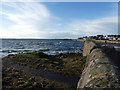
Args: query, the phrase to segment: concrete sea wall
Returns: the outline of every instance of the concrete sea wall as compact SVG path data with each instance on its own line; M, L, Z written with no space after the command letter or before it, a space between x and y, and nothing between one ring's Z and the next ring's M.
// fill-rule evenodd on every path
M120 88L120 75L119 71L120 69L114 66L114 65L111 61L109 57L108 58L104 51L100 46L95 43L91 41L87 41L89 40L85 41L84 46L83 52L83 56L87 56L87 58L84 70L83 71L80 79L78 83L77 88Z

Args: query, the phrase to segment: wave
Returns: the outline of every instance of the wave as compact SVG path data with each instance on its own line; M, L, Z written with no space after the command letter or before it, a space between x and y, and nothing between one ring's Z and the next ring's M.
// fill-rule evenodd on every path
M4 52L2 53L6 52L9 53L16 52L20 53L21 52L31 52L38 51L36 52L45 51L49 51L51 49L42 49L38 50L30 49L14 49L12 50L0 50L0 52Z

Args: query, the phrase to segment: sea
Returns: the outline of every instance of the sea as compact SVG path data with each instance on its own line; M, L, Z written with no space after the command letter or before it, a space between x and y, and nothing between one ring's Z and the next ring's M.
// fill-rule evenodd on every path
M34 52L42 52L49 55L56 55L62 53L82 53L83 46L84 46L83 42L81 42L73 40L67 40L51 39L2 39L1 42L0 53L0 57L4 57L11 54L25 53Z
M66 39L1 39L0 42L0 57L4 57L11 54L27 53L32 52L42 52L49 55L57 55L61 53L82 53L83 48L84 44L84 43L79 41ZM115 49L119 51L120 51L120 44L107 44L107 46L114 46ZM101 44L101 46L103 46L106 44Z

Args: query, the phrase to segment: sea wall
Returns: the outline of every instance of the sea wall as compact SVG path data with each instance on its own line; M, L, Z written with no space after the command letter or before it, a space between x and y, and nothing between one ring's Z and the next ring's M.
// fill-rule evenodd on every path
M120 88L120 76L119 76L120 74L117 67L113 65L113 64L110 59L106 54L103 49L104 48L102 48L97 44L91 41L87 41L89 40L85 41L84 46L83 52L83 56L87 56L87 58L84 70L83 71L80 79L77 86L78 90L80 88Z

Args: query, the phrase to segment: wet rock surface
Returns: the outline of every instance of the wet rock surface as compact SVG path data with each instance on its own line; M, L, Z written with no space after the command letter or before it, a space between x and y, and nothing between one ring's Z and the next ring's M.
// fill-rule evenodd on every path
M47 55L41 52L34 52L30 53L24 53L12 55L7 56L3 58L2 57L3 73L3 81L1 82L5 83L3 85L4 88L20 88L25 84L24 88L36 88L38 84L36 85L36 83L39 83L40 86L41 84L41 88L74 88L74 90L77 86L77 82L79 81L79 76L80 76L82 71L83 71L86 59L86 57L83 57L81 53L70 53L62 54L62 53L58 55ZM17 70L21 79L22 77L23 79L22 83L17 77L19 77L14 75L16 72L13 70ZM37 79L40 79L31 82L31 79L29 82L29 78L31 78L31 76L33 76ZM7 82L6 78L14 78L12 79L8 79L9 82ZM10 72L6 69L10 69L11 72ZM24 75L29 76L29 77L24 77ZM14 84L14 83L18 83L19 84ZM26 86L26 82L28 83ZM32 87L30 86L32 83ZM12 72L12 76L11 74ZM39 86L38 88L40 88Z

